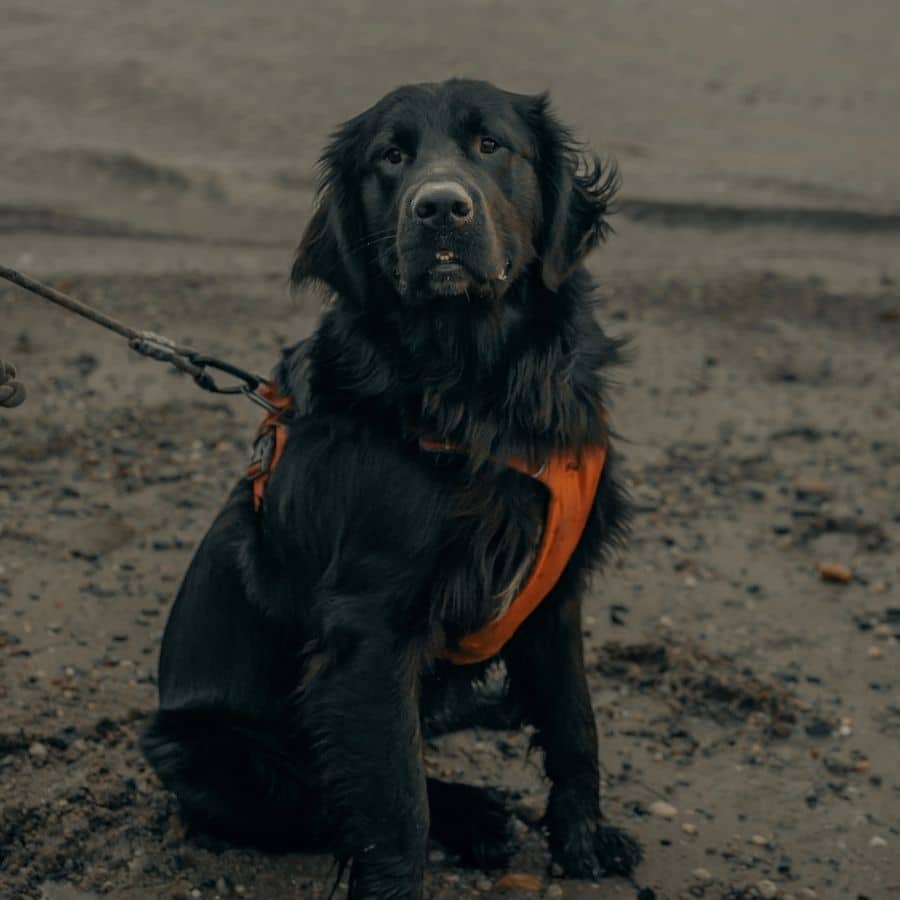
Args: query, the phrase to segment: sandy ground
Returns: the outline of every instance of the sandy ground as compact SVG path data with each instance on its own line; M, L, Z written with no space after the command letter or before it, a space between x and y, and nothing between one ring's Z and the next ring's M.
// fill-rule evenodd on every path
M607 298L600 314L611 331L633 337L634 362L623 371L615 412L639 513L631 546L594 586L585 631L610 818L638 834L647 851L635 881L586 885L555 878L535 822L546 788L522 735L463 733L428 748L430 767L510 790L523 846L509 870L533 880L505 897L642 898L900 898L900 166L900 83L896 78L900 16L894 2L611 3L460 2L456 4L233 2L131 4L128 13L100 0L0 0L0 258L125 318L266 371L282 344L310 330L318 313L311 297L290 298L285 281L292 248L309 213L314 158L330 128L399 82L474 73L523 92L552 88L562 113L597 150L617 157L626 180L615 239L592 261ZM136 736L155 699L155 664L165 612L196 541L244 463L257 412L247 404L203 395L182 378L132 355L119 341L8 288L0 288L0 357L16 362L31 394L25 407L0 416L0 896L62 900L212 897L325 898L333 879L330 859L265 855L184 835L175 808L136 751ZM428 896L447 899L501 894L507 873L466 871L435 846ZM850 567L850 583L827 582L816 567L825 562Z

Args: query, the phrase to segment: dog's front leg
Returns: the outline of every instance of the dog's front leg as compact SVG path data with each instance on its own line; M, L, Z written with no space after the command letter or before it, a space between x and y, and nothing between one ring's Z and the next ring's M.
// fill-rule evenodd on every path
M638 844L623 831L603 823L600 810L600 785L596 726L584 668L580 599L575 591L557 589L520 628L505 652L511 688L529 720L537 727L536 741L544 749L544 765L551 787L545 819L554 858L571 877L594 879L613 874L629 874L642 856Z
M417 900L421 897L429 821L418 707L419 655L411 646L363 613L349 616L351 624L329 629L318 652L310 659L300 701L303 719L312 741L326 816L334 816L341 856L352 857L350 900Z

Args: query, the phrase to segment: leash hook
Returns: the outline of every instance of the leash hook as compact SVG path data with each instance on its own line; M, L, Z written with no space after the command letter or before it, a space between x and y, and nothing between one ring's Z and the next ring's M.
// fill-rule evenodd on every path
M193 379L203 389L213 393L233 395L241 394L270 413L277 413L280 409L259 393L259 388L267 383L267 379L263 376L209 355L192 352L187 354L187 359L201 370ZM244 383L233 385L221 386L205 371L207 368L222 372Z

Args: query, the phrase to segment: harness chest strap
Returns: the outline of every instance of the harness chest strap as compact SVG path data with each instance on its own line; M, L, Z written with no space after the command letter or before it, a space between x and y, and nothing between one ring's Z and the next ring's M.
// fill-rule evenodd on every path
M440 656L455 664L464 665L482 662L496 655L557 583L578 545L594 502L607 455L605 446L597 445L584 450L579 454L563 451L552 455L536 474L523 459L511 458L505 461L507 465L541 482L548 489L549 497L541 542L526 583L501 615L475 632L459 640L455 648L445 650ZM282 456L287 439L285 419L293 408L291 400L278 394L273 385L267 385L259 391L278 411L267 414L258 430L253 459L246 472L252 484L254 510L259 511L268 478ZM423 439L420 443L425 451L453 451L457 448Z
M595 499L606 458L606 447L594 446L579 454L560 452L552 455L538 473L533 473L526 462L514 458L507 460L506 464L539 481L547 487L549 495L542 539L526 583L501 615L477 631L459 640L456 648L446 650L441 656L456 664L472 664L482 662L497 654L529 616L554 588L570 560L581 538Z

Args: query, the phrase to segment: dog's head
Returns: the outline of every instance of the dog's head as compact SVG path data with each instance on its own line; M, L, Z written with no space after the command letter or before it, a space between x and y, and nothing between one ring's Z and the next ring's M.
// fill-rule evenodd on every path
M596 159L587 162L577 154L570 135L549 110L547 97L511 94L484 82L454 80L399 88L340 128L322 157L323 177L316 211L302 239L293 268L293 281L320 280L342 296L364 302L377 284L402 303L436 308L461 298L493 305L528 273L534 273L548 290L556 291L605 234L607 212L616 182L614 170L604 171Z

